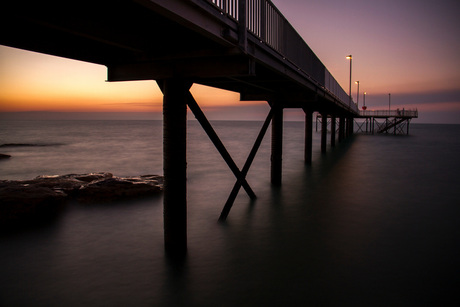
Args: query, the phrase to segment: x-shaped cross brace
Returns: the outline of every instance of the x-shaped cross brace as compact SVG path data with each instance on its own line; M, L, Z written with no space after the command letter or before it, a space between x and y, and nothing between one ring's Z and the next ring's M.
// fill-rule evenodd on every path
M186 92L187 105L203 128L237 179L237 180L219 218L220 221L224 221L228 215L236 197L241 187L243 187L252 200L256 199L256 196L246 180L246 176L258 150L272 118L273 113L271 109L269 113L250 153L242 170L240 171L211 125L193 97L190 92ZM157 81L159 87L163 92L163 82Z

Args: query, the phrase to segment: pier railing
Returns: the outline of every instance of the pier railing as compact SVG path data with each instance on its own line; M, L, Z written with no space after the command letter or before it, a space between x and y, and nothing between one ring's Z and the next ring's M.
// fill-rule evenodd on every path
M298 71L302 72L312 81L335 97L341 104L358 113L358 109L349 96L323 64L288 21L270 0L205 0L211 3L216 7L224 14L238 22L240 19L241 12L245 12L246 18L245 22L247 30L261 42L270 47L279 54L282 59L288 62L296 67ZM245 9L241 10L240 6L245 3Z
M418 116L418 111L417 109L413 110L403 109L398 109L394 110L364 110L360 111L360 116L369 117L406 117L417 118Z

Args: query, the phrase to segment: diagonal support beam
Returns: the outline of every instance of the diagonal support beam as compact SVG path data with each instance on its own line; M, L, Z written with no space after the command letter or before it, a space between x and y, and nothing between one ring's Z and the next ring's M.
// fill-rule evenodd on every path
M193 97L190 92L187 95L187 103L190 109L205 131L231 170L237 179L243 177L242 185L248 195L252 200L257 198L255 194L247 182L244 178L246 176L242 176L240 171L236 164L233 160L218 136L214 130L199 106L198 105Z
M190 92L187 92L186 95L187 104L190 109L209 137L237 179L241 178L241 173L238 167L229 154L222 142L213 128ZM241 184L251 199L255 199L257 198L254 192L245 179L244 178ZM163 81L159 80L157 83L161 91L163 91ZM246 176L242 176L243 178Z
M259 149L268 128L273 117L273 109L271 109L262 127L256 140L246 161L240 175L237 180L231 192L223 209L219 218L219 221L225 221L232 207L238 193L241 187L243 182L244 182L251 165Z

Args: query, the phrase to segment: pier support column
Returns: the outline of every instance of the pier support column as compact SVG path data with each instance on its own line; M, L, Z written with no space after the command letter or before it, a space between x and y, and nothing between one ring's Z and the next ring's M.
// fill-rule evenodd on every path
M186 130L187 112L186 95L190 87L183 79L173 79L163 80L163 90L164 94L163 101L163 151L164 173L164 235L165 249L168 256L174 258L182 258L186 255L187 249L187 212L186 189Z
M311 165L312 161L312 148L313 118L313 112L309 110L304 110L305 114L305 151L304 156L305 162L307 165Z
M346 133L344 133L345 123L345 119L344 117L340 117L339 120L339 142L342 142L344 138L344 134Z
M271 181L272 185L279 186L281 185L282 177L282 163L283 129L283 108L279 104L275 103L272 105L273 111L272 128L271 151Z
M336 135L336 118L334 114L332 117L331 115L331 147L335 147Z
M350 130L351 123L351 119L352 118L348 117L346 118L345 133L346 138L350 137L351 135L351 128Z
M348 136L348 118L344 118L344 138L342 139L346 139Z
M321 153L325 154L326 153L327 143L327 115L326 113L322 113L321 116L322 116L321 135Z

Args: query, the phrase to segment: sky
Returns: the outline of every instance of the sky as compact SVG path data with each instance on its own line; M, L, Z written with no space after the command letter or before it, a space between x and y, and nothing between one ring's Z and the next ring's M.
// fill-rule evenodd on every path
M349 75L349 61L345 58L349 53L353 55L352 97L357 101L357 85L353 82L360 80L360 107L365 91L367 109L388 109L389 93L391 93L391 108L419 109L419 118L414 122L425 123L460 123L460 29L460 2L456 0L308 0L272 0L341 85L348 93ZM104 66L87 63L0 46L0 118L31 117L50 118L161 119L162 95L154 81L116 82L106 82L107 70ZM193 85L191 91L210 119L226 119L263 120L269 109L265 102L239 102L239 94L197 85ZM286 110L286 120L303 120L303 115L299 110Z

